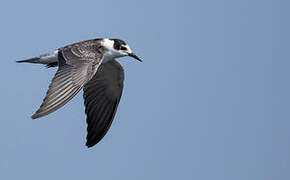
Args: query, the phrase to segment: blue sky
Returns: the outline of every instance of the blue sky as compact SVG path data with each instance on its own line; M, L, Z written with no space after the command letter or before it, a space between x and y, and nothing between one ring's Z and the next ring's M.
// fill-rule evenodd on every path
M289 23L289 2L276 0L237 0L161 1L109 1L18 1L12 0L0 2L0 16L1 28L0 33L1 63L0 79L2 83L0 96L1 100L0 143L0 179L73 179L90 178L106 180L117 179L151 179L246 180L290 179L290 157L289 104L290 100L289 71L290 28ZM101 142L91 149L85 147L86 126L82 93L78 94L75 98L58 111L41 119L33 120L29 118L40 104L55 70L32 64L16 64L15 60L32 57L71 43L83 40L102 37L123 38L144 61L140 63L127 57L119 59L126 72L124 92L115 119L108 133Z

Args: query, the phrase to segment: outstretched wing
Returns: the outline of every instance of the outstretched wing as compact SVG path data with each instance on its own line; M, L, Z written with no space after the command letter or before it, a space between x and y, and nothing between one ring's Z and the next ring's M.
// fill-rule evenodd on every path
M108 130L112 122L117 109L118 104L120 100L123 88L124 72L122 67L117 61L113 60L108 62L101 65L96 73L92 79L85 85L84 90L84 99L85 109L87 116L87 125L88 123L87 132L87 141L86 146L91 147L98 143L104 136Z
M97 44L91 44L86 46L70 46L59 50L58 59L59 63L59 67L55 75L50 84L47 92L43 102L40 107L32 117L34 119L42 117L55 111L61 107L65 104L77 94L83 87L93 76L97 70L98 67L101 63L102 58L102 54L98 50Z

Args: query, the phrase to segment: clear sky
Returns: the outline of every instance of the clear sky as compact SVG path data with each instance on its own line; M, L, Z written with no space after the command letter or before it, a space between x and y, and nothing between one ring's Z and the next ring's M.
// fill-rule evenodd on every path
M45 180L62 179L141 180L188 180L290 180L290 110L290 88L289 84L290 52L289 1L275 0L228 0L158 1L154 0L132 1L125 0L119 1L106 0L100 1L61 1L57 0L43 1L11 1L0 1L1 94L0 149L0 179L40 179ZM108 133L100 143L90 149L85 148L86 125L82 93L78 94L75 98L58 111L41 119L33 120L29 118L41 103L51 79L56 69L47 69L40 65L30 64L16 64L15 60L36 56L77 41L102 37L120 38L127 41L136 54L143 58L143 64L126 57L119 60L126 70L125 87L116 117Z

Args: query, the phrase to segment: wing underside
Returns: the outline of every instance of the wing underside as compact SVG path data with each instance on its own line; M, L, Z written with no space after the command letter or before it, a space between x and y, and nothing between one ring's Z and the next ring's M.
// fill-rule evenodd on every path
M113 60L113 61L103 64L99 68L98 72L94 76L84 87L84 103L86 107L87 121L88 126L87 129L87 141L86 146L90 147L98 143L104 136L107 132L112 122L116 112L121 96L123 88L124 73L122 67L117 61Z

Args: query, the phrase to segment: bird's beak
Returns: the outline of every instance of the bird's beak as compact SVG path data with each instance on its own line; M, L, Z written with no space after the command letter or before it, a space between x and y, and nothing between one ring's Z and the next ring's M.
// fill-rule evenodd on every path
M136 59L141 62L143 61L138 57L138 56L133 53L128 53L128 56L132 57Z

